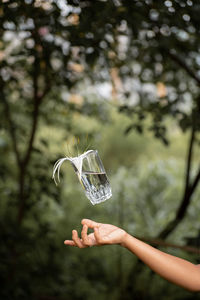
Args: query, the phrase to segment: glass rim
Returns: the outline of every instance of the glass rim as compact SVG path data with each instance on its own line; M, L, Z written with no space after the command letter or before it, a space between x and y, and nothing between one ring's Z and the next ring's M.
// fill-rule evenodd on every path
M98 150L89 150L76 157L72 158L72 163L74 159L75 160L78 158L82 158L83 159L89 155L90 154L94 153L98 154Z

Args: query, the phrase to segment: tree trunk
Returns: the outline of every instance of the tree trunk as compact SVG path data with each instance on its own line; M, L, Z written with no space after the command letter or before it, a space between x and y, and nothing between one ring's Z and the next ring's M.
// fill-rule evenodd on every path
M168 237L176 228L178 226L185 216L192 199L192 196L195 190L200 179L200 166L195 177L192 182L191 175L191 168L193 156L193 150L195 142L195 138L196 122L195 118L192 120L193 124L189 145L187 157L186 171L185 180L184 194L183 195L182 200L178 208L175 218L167 224L167 226L162 230L158 236L159 239L164 239Z

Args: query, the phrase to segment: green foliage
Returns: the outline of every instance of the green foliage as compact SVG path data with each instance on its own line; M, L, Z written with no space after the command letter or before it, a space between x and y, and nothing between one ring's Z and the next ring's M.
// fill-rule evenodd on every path
M72 229L81 230L80 220L85 217L94 219L101 222L112 223L123 227L136 236L156 237L160 227L164 226L173 216L177 205L176 196L182 192L182 178L183 160L179 155L179 147L178 142L171 154L171 159L167 159L163 149L163 159L155 159L154 152L158 144L149 137L133 136L124 137L123 132L128 120L115 112L110 115L110 124L104 126L95 119L92 126L94 131L93 146L98 148L110 178L113 191L113 197L101 205L91 206L84 194L71 166L67 163L62 166L62 174L61 183L57 188L51 180L53 163L63 152L66 142L66 130L55 126L47 127L44 123L40 128L35 145L38 150L34 152L28 175L31 179L27 209L22 228L17 230L15 221L16 211L16 203L12 204L8 201L1 201L1 238L3 242L1 248L1 257L5 258L1 263L2 280L5 284L1 294L4 299L14 299L25 298L36 299L44 297L68 298L79 299L105 299L109 298L116 299L121 295L128 299L136 295L142 299L151 298L169 299L176 295L176 299L185 299L189 294L173 286L151 273L147 267L142 267L136 278L132 273L137 267L137 260L133 255L118 247L93 248L81 250L74 248L66 248L63 244L64 239L70 238ZM196 236L199 230L198 224L191 221L198 218L199 194L193 200L193 204L187 217L172 238L172 242L184 244L186 235L185 228L189 229L191 236ZM86 116L79 116L79 125L76 118L71 118L72 128L87 128L92 120ZM195 257L170 249L171 253L195 261ZM16 259L17 264L13 276L13 284L11 289L8 279ZM15 183L6 175L6 183L13 191ZM68 134L68 139L72 144L70 149L76 151L76 146ZM118 138L115 145L110 138L118 133ZM12 168L12 164L8 159L5 166ZM15 251L17 256L11 251L16 243ZM176 141L182 138L176 133ZM131 283L133 290L128 289ZM132 145L132 153L128 155ZM116 151L114 156L110 150ZM41 142L45 136L46 142ZM101 143L111 141L105 145ZM119 281L123 283L116 286ZM164 295L163 288L167 291Z
M199 36L198 1L133 1L56 1L29 0L17 1L4 0L0 5L0 120L0 240L0 281L3 287L0 291L0 298L7 300L28 299L134 299L192 299L193 295L185 292L153 275L148 269L139 265L135 257L117 246L82 250L64 247L63 240L70 237L73 227L81 231L80 220L86 217L123 226L131 233L140 236L156 237L162 227L166 226L174 217L182 194L185 152L188 136L180 136L178 126L185 132L191 129L195 132L194 144L198 142L199 122L199 56L198 52ZM61 184L56 187L51 179L53 165L58 158L83 151L88 147L98 149L112 184L113 198L101 205L92 207L84 195L73 171L67 164L62 167ZM198 218L200 192L197 188L185 218L171 237L173 242L184 244L195 240L199 233ZM123 83L120 100L123 106L115 105L115 110L110 108L111 101L106 102L94 92L87 92L89 87L110 81L111 68L116 68ZM155 86L159 81L165 85L167 92L163 98L149 91L146 84ZM168 149L152 139L146 128L168 145L167 127L173 145ZM197 263L198 257L171 248L172 253ZM198 167L199 150L198 144L195 149L194 161ZM189 186L195 179L199 168L195 166ZM117 109L125 114L119 115ZM124 137L124 131L130 134Z
M127 130L136 129L139 133L143 131L144 121L150 114L152 118L152 125L148 128L167 145L166 128L164 122L166 117L171 116L176 120L178 125L184 130L194 126L193 121L196 120L195 128L199 132L199 88L200 80L198 75L199 63L198 45L199 41L199 22L196 17L199 10L198 1L178 1L174 2L148 1L111 1L70 1L70 5L79 7L79 25L74 27L72 45L82 46L82 58L88 66L96 70L90 75L96 80L108 80L110 75L101 69L117 68L123 83L122 98L125 102L119 110L128 112L133 120ZM159 96L149 83L156 84L162 82L167 90ZM136 100L133 96L137 94ZM100 10L104 12L102 16ZM78 42L75 37L79 37ZM94 65L97 60L98 64Z

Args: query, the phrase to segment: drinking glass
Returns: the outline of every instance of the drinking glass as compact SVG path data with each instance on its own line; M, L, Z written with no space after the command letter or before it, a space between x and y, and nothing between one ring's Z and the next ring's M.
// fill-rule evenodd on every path
M97 150L91 150L89 151L88 151L82 155L82 168L80 173L75 167L76 174L78 172L79 172L78 176L85 193L86 197L90 200L93 205L99 203L100 203L110 198L112 195L111 187L107 176L102 162L100 158Z

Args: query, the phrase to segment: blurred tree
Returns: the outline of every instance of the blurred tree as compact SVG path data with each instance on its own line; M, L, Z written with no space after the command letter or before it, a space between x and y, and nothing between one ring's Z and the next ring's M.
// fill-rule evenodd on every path
M156 1L108 0L67 0L27 0L19 1L3 0L0 5L0 109L2 116L1 123L0 149L2 156L0 172L5 188L2 194L2 226L4 246L2 251L5 254L9 248L9 271L6 277L12 279L20 274L19 259L26 270L22 255L24 248L19 244L11 247L10 236L14 242L21 238L23 245L27 244L26 251L30 251L30 246L38 237L36 232L34 238L27 240L27 229L22 226L30 211L47 237L50 230L47 223L42 222L34 205L42 194L59 201L55 188L48 183L46 166L56 158L44 156L49 145L47 139L38 137L40 124L63 126L69 133L72 129L71 120L71 112L99 116L105 121L103 103L85 103L83 99L73 91L74 86L89 77L92 83L110 81L113 89L112 94L116 99L115 104L122 103L120 111L127 113L131 119L131 125L126 129L127 133L134 129L142 133L145 126L167 145L166 119L170 116L174 118L183 131L190 131L186 168L184 192L175 217L163 229L157 236L165 239L183 219L200 179L200 165L192 166L194 149L199 140L200 122L199 67L200 63L199 48L199 17L200 7L197 0ZM49 262L49 257L58 250L50 247L49 254L44 264ZM24 282L25 274L17 280ZM6 211L6 200L11 205ZM15 291L19 297L21 291ZM52 246L50 237L48 243Z
M141 133L144 129L146 119L150 116L151 124L146 125L150 131L154 132L155 137L161 139L167 146L168 142L165 120L169 117L173 117L182 130L190 132L190 138L188 142L188 151L186 163L185 182L183 193L175 218L160 232L159 237L166 238L176 227L184 217L193 195L200 180L200 166L192 166L194 147L199 144L200 118L200 98L199 87L200 83L199 68L199 20L197 16L200 9L198 1L183 0L171 1L155 1L151 0L143 1L116 1L112 0L106 1L71 1L67 3L80 9L77 14L78 24L74 29L72 44L80 47L81 54L88 66L92 65L96 72L92 74L94 80L112 80L114 87L114 95L119 97L125 103L120 107L120 111L127 113L132 119L131 125L127 128L126 133L134 129ZM106 68L107 72L99 72ZM79 41L75 40L79 35Z
M48 261L52 259L51 263L52 267L48 274L52 274L59 265L53 257L57 250L50 236L54 229L45 218L41 218L41 213L37 205L38 201L43 199L43 205L50 205L45 199L53 199L59 203L59 190L49 183L51 167L56 158L48 152L49 140L40 136L39 131L42 125L62 127L66 129L66 137L71 133L72 113L92 114L100 117L106 112L98 103L91 104L88 111L88 104L80 97L77 103L77 97L69 96L69 91L83 76L83 69L76 48L71 47L70 41L72 32L72 27L76 25L70 10L64 11L60 5L60 1L12 1L4 1L0 5L0 84L1 138L0 150L3 158L1 162L1 177L3 181L1 188L1 234L2 240L1 255L6 258L1 265L1 271L2 280L7 288L6 293L2 295L5 299L11 297L16 298L34 294L31 285L25 285L25 281L30 281L31 273L38 273L39 279L44 275L38 265L48 265ZM45 234L47 239L44 257L38 256L38 262L35 261L34 253L29 256L31 245L42 242L41 236ZM67 90L68 94L63 96L61 92ZM24 274L30 272L30 278ZM102 118L106 121L105 114Z

